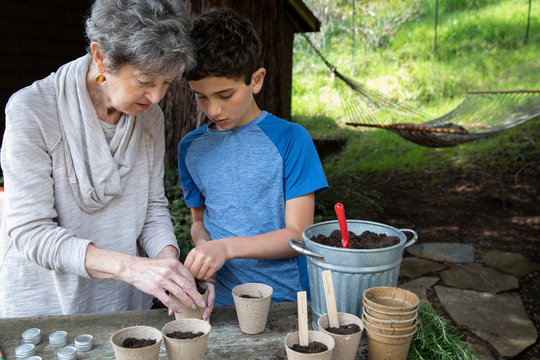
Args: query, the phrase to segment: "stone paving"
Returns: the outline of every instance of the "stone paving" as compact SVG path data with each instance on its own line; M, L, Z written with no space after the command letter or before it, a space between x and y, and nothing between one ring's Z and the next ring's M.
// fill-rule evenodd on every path
M540 270L540 264L529 261L522 255L491 250L475 260L474 246L457 243L422 243L406 248L406 253L413 256L404 256L400 269L400 279L411 279L397 286L414 291L423 302L428 302L428 291L435 294L444 311L459 328L465 328L486 344L478 343L470 343L473 349L482 360L502 358L512 358L537 342L538 332L526 312L521 298L512 291L519 288L519 277L535 272Z

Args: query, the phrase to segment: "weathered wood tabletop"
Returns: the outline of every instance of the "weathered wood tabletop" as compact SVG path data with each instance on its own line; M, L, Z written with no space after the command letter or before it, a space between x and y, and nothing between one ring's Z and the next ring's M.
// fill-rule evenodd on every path
M22 332L30 328L37 328L41 330L42 340L40 344L36 345L36 355L40 356L45 360L56 360L57 349L51 347L48 343L48 335L54 331L63 330L68 333L68 345L72 345L76 336L82 334L91 334L94 338L94 345L91 351L78 353L78 359L115 359L114 352L109 340L114 332L124 327L139 325L152 326L160 330L168 322L174 320L174 316L169 317L165 308L145 311L130 311L110 313L59 316L0 319L0 346L6 360L15 359L14 351L17 346L22 344ZM272 303L265 331L261 334L251 335L243 334L240 330L234 306L221 306L214 309L210 321L212 328L209 337L206 359L287 359L284 342L287 333L297 331L297 304L293 303ZM357 359L367 359L367 345L363 339L358 352ZM168 359L165 347L162 342L159 359Z

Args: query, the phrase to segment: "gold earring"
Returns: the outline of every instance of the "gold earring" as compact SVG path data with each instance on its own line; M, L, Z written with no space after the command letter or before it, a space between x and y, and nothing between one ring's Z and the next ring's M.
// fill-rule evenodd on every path
M106 78L103 74L99 74L96 78L96 82L98 85L102 85L106 80Z

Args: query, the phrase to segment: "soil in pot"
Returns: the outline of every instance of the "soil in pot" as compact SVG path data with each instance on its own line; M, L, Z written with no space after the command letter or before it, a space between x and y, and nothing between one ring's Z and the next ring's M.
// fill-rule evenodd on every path
M357 324L351 323L353 324L340 325L340 327L339 328L333 327L329 327L325 328L325 330L334 334L343 335L348 335L356 333L361 331L360 326Z
M189 331L185 332L179 331L173 331L175 332L168 333L167 336L171 338L180 339L191 339L199 337L205 334L202 332L196 332L196 333Z
M263 297L261 296L257 296L245 294L241 294L243 295L238 295L242 298L253 299L258 299Z
M142 339L131 337L127 338L123 341L122 346L126 348L140 348L152 345L156 343L156 339Z
M202 295L206 293L207 289L206 287L202 287L197 281L196 285L197 291Z
M304 353L320 353L328 350L328 347L324 344L320 342L316 341L312 341L314 342L310 342L307 346L302 346L299 344L292 344L291 349L297 352Z
M349 245L351 249L375 249L389 247L398 244L401 240L396 236L389 236L383 233L379 234L365 230L362 234L358 235L351 231L349 231ZM310 240L318 243L324 245L343 248L341 230L335 230L328 236L319 234L310 238Z

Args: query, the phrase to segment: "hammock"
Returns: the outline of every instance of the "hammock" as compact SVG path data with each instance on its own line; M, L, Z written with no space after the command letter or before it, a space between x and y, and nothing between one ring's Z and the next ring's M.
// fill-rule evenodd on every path
M496 133L513 127L540 116L540 90L472 91L468 91L466 97L459 106L450 112L436 119L431 119L420 111L378 91L344 76L331 64L324 57L305 34L302 34L309 44L339 80L336 84L345 116L348 120L345 125L357 127L372 127L390 130L407 140L420 145L431 147L451 147L466 142L489 136Z

